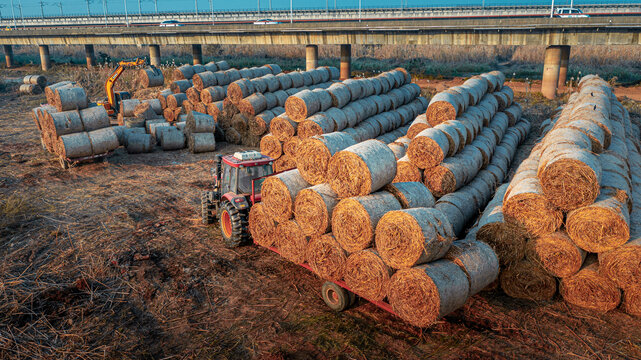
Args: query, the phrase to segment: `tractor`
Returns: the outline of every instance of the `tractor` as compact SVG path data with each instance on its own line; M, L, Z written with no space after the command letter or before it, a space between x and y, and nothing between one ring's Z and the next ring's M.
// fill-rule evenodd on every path
M212 170L215 181L213 190L203 192L201 199L202 220L204 224L213 224L218 218L222 236L226 246L232 248L248 244L251 237L248 230L248 216L250 207L261 200L260 190L264 179L273 173L272 165L273 159L256 151L236 152L232 155L216 155L215 166Z

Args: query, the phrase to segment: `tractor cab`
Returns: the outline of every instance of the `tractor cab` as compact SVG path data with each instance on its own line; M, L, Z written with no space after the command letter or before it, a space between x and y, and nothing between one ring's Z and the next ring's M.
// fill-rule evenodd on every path
M215 166L212 170L215 179L213 191L205 191L201 198L202 221L206 224L212 224L217 217L220 223L221 231L224 240L229 247L235 247L249 241L250 236L247 230L248 215L250 207L261 200L260 192L262 184L265 178L273 173L272 165L274 160L255 151L244 151L225 156L217 155L215 159Z

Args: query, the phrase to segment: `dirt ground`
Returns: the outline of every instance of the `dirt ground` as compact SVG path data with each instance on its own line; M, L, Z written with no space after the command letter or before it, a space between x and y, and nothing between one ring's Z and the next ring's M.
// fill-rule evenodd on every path
M327 309L320 296L322 279L266 250L252 245L232 250L223 247L218 228L201 225L199 215L199 193L212 185L210 170L214 153L194 155L183 151L130 155L120 149L105 161L62 170L56 158L41 148L35 125L27 112L44 98L0 92L0 290L0 359L46 358L51 359L379 359L488 359L641 359L641 320L619 311L603 314L574 308L559 299L538 303L510 299L499 291L482 293L469 300L466 305L427 329L414 328L389 313L363 301L341 314ZM526 144L520 148L515 164L526 156L538 133L538 124L559 102L544 102L537 95L518 94L527 114L534 124ZM231 153L240 147L219 144L219 153Z

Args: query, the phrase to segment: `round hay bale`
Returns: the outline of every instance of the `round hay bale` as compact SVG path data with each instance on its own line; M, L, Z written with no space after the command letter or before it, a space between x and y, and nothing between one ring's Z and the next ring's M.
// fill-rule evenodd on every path
M87 132L78 132L74 133L62 135L58 138L56 150L57 154L65 158L75 158L89 156L93 154L91 143L91 140Z
M302 140L297 136L294 136L284 143L283 144L283 153L291 157L295 157L296 155L297 149Z
M83 129L86 131L91 131L103 128L110 127L110 121L109 116L106 110L103 106L94 106L78 111L78 113L82 122Z
M232 127L225 130L225 140L227 143L234 144L240 144L242 141L242 136L239 131Z
M340 131L348 127L349 123L347 117L347 116L343 110L338 108L333 107L324 112L327 117L331 119L334 124L334 131Z
M72 110L76 110L83 109L88 107L89 103L85 90L81 87L60 87L55 89L55 106L59 112Z
M374 248L370 248L353 253L348 257L345 265L344 276L346 284L351 290L370 301L382 301L387 295L388 285L394 270L387 266Z
M453 237L443 236L446 232L445 228L452 225L443 223L434 215L438 210L431 208L414 208L387 212L380 220L376 228L376 248L383 260L394 269L408 268L438 259L444 256L453 241Z
M380 192L365 196L360 196L341 200L335 207L332 214L332 227L333 233L337 240L346 251L351 252L365 249L371 246L373 241L376 226L383 215L392 210L400 210L401 206L394 196L387 192Z
M422 169L429 169L439 164L444 160L450 149L450 144L448 138L440 129L432 128L427 128L416 135L408 147L407 154L411 162L416 166Z
M201 94L199 90L195 87L191 87L186 90L185 94L186 94L188 99L192 104L196 104L200 102L201 98Z
M296 135L298 127L298 122L293 121L287 114L282 114L277 117L271 120L270 125L270 132L275 136L282 142L289 140L292 136Z
M286 90L292 88L292 80L289 74L281 73L276 75L277 80L279 81L281 91L282 90Z
M267 134L261 138L260 145L260 150L261 154L268 156L274 159L277 159L283 155L282 143L276 137L271 134Z
M229 73L225 71L219 71L214 73L216 77L216 83L221 86L229 85L232 81L230 77L230 73Z
M627 204L616 197L616 193L610 190L604 189L593 204L572 211L567 215L566 226L568 234L575 244L586 251L599 253L614 249L626 243L630 237L630 219Z
M478 169L473 168L466 158L455 156L457 157L447 158L439 165L430 169L424 173L423 181L425 185L437 198L453 192L464 185L471 174L475 174Z
M270 122L275 116L273 112L269 110L265 110L259 114L249 119L249 130L250 134L254 135L259 136L263 134L268 130Z
M286 154L283 154L282 156L274 161L273 168L274 172L281 172L293 169L297 168L296 167L295 159L291 156Z
M163 132L161 139L161 145L162 149L166 151L171 150L177 150L185 148L185 137L183 132L179 130L174 130L170 131Z
M397 172L395 177L392 183L403 182L421 182L423 178L423 170L412 164L407 155L397 161Z
M401 205L403 209L425 207L432 207L435 205L435 201L434 197L426 187L421 182L398 182L387 185L384 190L394 195Z
M311 116L305 120L299 123L297 132L299 136L303 139L309 138L313 136L320 135L333 132L335 129L335 124L333 120L324 113L320 112Z
M544 194L553 205L564 211L568 211L594 203L599 193L599 183L601 176L601 166L596 156L589 151L571 146L563 148L562 143L548 147L553 151L544 151L541 157L541 163L539 167L539 178Z
M261 246L270 247L274 245L276 240L276 228L277 224L269 215L265 210L263 203L256 203L251 207L248 218L249 225L248 225L250 233L254 241Z
M529 240L526 245L526 257L532 262L537 264L551 275L556 277L563 278L576 274L580 270L587 253L575 245L565 232L558 231L553 233Z
M25 84L29 84L36 85L40 88L42 88L46 86L47 82L47 80L45 76L41 75L28 75L23 78L23 83Z
M55 91L57 88L66 87L70 87L75 85L75 82L67 81L62 81L45 87L44 90L47 101L49 104L55 107Z
M318 93L310 90L304 90L289 97L285 104L286 113L293 121L299 122L316 113L321 110L321 104Z
M274 220L280 222L288 219L292 217L294 209L294 202L296 197L300 191L310 186L300 175L299 171L297 170L291 170L278 174L266 178L262 186L262 200L266 210Z
M469 283L466 275L459 266L448 260L439 260L432 263L418 266L413 268L398 270L391 278L389 283L388 298L395 313L414 326L425 327L432 324L442 317L464 305L469 295Z
M152 151L155 143L151 135L151 134L136 133L128 135L126 148L128 153L132 154L139 153L146 153Z
M207 105L216 102L221 101L225 98L226 94L225 89L220 86L213 86L205 88L201 92L201 102Z
M599 254L599 271L605 276L613 281L619 288L626 289L633 287L637 287L641 286L641 240L634 235L626 244L612 250L605 252Z
M200 93L206 88L218 85L216 76L214 72L205 71L198 73L194 74L193 78L193 87L197 89Z
M469 292L469 296L476 294L487 287L498 279L499 271L499 261L495 253L490 246L482 242L478 241L460 240L462 241L454 241L444 258L454 263L460 267L466 275L470 284Z
M79 111L75 111L54 112L50 112L45 115L45 121L46 119L45 127L51 134L54 138L60 136L73 133L82 132L84 129Z
M557 288L557 282L555 278L549 275L537 265L527 260L523 260L513 265L502 270L500 277L500 285L504 292L510 297L535 301L540 301L551 300L555 295Z
M117 135L111 127L107 127L87 132L91 142L92 154L103 154L113 150L120 146Z
M181 107L183 103L187 101L187 97L186 94L182 93L176 93L171 95L167 96L167 108L171 109L175 109ZM127 116L126 112L124 116Z
M214 73L218 71L219 70L215 62L213 61L212 61L208 63L204 65L203 65L206 70Z
M376 140L368 140L363 142L349 147L337 153L330 159L327 170L327 177L332 188L341 198L369 194L381 188L385 185L392 182L396 173L396 159L393 152L384 144Z
M455 120L460 113L459 110L463 107L462 103L466 100L459 94L454 91L447 90L437 94L431 99L426 112L427 122L433 127L447 120Z
M418 134L425 129L430 128L431 126L427 121L426 114L422 114L418 116L415 119L412 123L407 133L407 137L411 139L412 139Z
M339 132L335 132L306 139L305 138L297 148L296 163L302 177L308 182L315 185L326 182L326 177L328 165L332 156L338 152L356 144L352 137L344 133Z
M222 116L224 110L224 106L223 101L219 101L207 104L206 108L207 110L207 114L211 116L214 120L217 124L219 120Z
M303 234L298 224L295 220L286 220L279 223L276 228L276 245L281 255L288 260L298 264L304 263L306 259L306 254L309 238Z
M641 286L636 285L626 289L624 292L623 297L622 309L627 313L634 316L641 316Z
M158 98L154 98L152 99L148 99L142 100L142 104L143 103L149 104L150 108L153 110L156 115L162 115L162 112L163 108L161 103L159 99Z
M348 258L348 253L342 249L331 233L319 236L312 237L307 246L306 260L314 272L324 279L332 281L339 281L343 279Z
M621 301L621 292L612 281L599 273L599 263L590 258L584 265L579 272L574 275L561 279L559 290L561 295L565 301L576 306L587 309L605 312L615 309Z
M166 98L173 93L171 90L172 89L164 89L158 93L157 98L159 101L162 109L164 110L167 106Z
M228 63L226 61L222 60L215 63L218 69L218 71L224 71L230 69L230 67Z
M351 101L351 94L348 86L342 83L335 83L330 86L327 91L330 95L332 99L332 104L334 107L341 108L346 105Z
M331 221L333 210L339 201L336 194L332 191L328 184L319 184L300 191L296 197L294 205L294 212L296 220L299 223L304 234L311 236L319 236L331 230Z
M523 228L532 237L536 237L552 233L561 227L563 220L563 212L556 208L543 193L540 183L536 177L524 178L517 183L512 182L510 189L503 202L503 209L506 221Z
M188 89L193 86L189 80L176 80L178 81L173 81L170 85L170 87L171 91L175 94L181 93L185 93L187 89Z
M188 79L186 80L192 79L193 75L194 76L195 72L192 66L188 64L185 64L174 69L173 73L173 77L175 80Z
M267 101L264 95L260 93L255 93L241 100L238 104L238 108L241 113L246 114L250 116L253 116L267 109Z
M210 152L215 151L216 145L215 137L213 133L193 133L189 134L188 139L188 145L190 152L195 153Z
M146 134L146 130L142 127L137 127L135 128L126 128L123 132L123 140L121 143L122 145L127 146L129 136L132 134Z
M42 93L42 88L36 85L32 84L21 84L18 91L22 94L31 95L36 95Z
M212 116L194 111L192 111L187 114L185 131L188 133L214 133L215 129L215 122Z

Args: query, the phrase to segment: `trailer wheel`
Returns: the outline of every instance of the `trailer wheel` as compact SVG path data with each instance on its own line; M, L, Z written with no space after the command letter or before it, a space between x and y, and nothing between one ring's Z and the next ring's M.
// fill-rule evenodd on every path
M343 311L349 307L355 299L355 295L350 295L351 293L345 289L332 282L327 282L323 283L321 290L321 294L324 301L329 308L337 312Z

